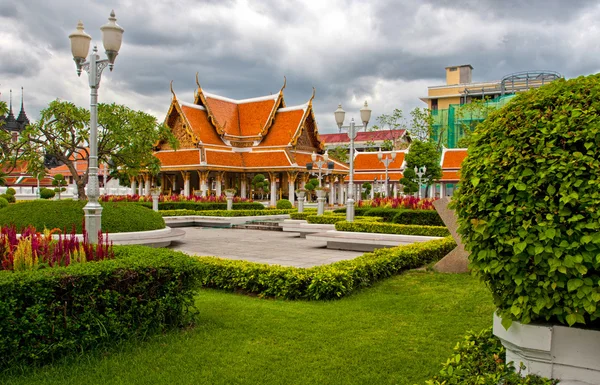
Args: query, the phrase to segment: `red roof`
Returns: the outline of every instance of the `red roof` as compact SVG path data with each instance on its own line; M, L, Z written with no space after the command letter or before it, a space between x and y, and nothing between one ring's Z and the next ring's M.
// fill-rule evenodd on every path
M460 171L443 171L442 174L443 174L441 180L442 181L448 182L449 181L459 181L460 177Z
M288 111L276 113L274 122L260 145L263 146L287 146L290 142L302 122L305 111L302 109Z
M182 110L190 125L191 130L196 137L203 143L206 144L223 145L224 143L214 129L209 121L206 110L202 110L198 108L192 108L186 105L180 104Z
M459 169L462 163L467 156L467 149L461 148L459 149L445 149L443 152L441 162L442 169Z
M161 163L161 167L185 166L196 165L200 165L200 151L197 149L193 149L191 150L163 151L161 151L154 153L154 156L158 158Z
M353 178L355 182L373 182L374 178L377 178L378 182L385 179L385 172L371 172L369 173L355 173ZM388 176L391 181L399 181L403 176L402 172L388 172Z
M355 171L359 172L362 170L385 170L385 165L378 158L378 152L359 152L356 156L354 162ZM395 160L389 165L389 170L397 169L400 170L404 161L405 153L404 151L397 151ZM384 157L389 158L391 157L391 152L387 151L382 152Z
M396 139L401 137L405 135L406 130L383 130L377 131L358 132L354 142L378 141L391 140ZM346 133L336 133L334 134L321 134L319 135L322 141L326 144L344 143L348 143L351 141Z

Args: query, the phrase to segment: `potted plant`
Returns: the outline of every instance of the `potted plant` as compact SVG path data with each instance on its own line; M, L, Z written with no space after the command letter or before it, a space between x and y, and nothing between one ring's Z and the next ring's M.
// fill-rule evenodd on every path
M325 198L330 189L326 187L318 187L318 186L314 188L314 190L317 196L317 198Z
M557 375L562 383L600 384L600 361L598 357L600 342L600 203L598 171L600 167L600 149L598 145L600 118L600 99L596 97L600 92L600 74L565 81L558 80L538 89L518 94L511 102L479 124L469 147L468 158L462 163L460 186L453 198L459 221L459 232L466 249L470 251L470 268L490 287L497 309L493 330L507 348L507 361L523 362L528 369L521 374L533 373L547 377Z
M298 199L303 198L305 198L307 190L304 188L298 188L300 189L296 189L295 192L298 198Z
M227 188L229 189L225 189L224 192L227 198L233 198L236 192L237 191L233 188Z

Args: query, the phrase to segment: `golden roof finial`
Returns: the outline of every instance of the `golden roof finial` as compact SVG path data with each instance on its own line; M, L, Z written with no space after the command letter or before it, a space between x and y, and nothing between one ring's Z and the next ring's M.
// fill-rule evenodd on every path
M309 104L312 104L313 99L314 99L316 91L314 86L313 89L312 95L309 101Z
M198 79L199 72L196 72L196 83L199 89L201 89L201 86L199 82L199 77Z
M173 89L173 80L171 80L170 85L170 90L172 94L174 99L177 99L176 95Z
M286 81L286 77L284 74L284 83L280 91L281 92L286 88L287 80Z

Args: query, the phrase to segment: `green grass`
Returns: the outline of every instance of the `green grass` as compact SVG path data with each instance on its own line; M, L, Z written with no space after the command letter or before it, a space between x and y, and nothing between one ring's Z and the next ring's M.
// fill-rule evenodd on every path
M205 289L200 291L196 301L200 312L196 326L187 330L172 332L143 341L130 341L110 350L98 351L69 359L65 362L36 369L27 369L24 374L5 374L0 383L9 384L280 384L420 384L438 372L456 344L469 328L478 331L491 325L493 307L490 294L484 285L469 275L453 275L420 271L406 273L383 281L342 300L317 302L269 300Z
M36 200L12 204L0 211L0 226L15 224L18 230L30 225L41 231L45 228L51 229L56 228L70 232L74 224L77 233L81 233L84 215L83 208L87 202L74 200L49 201L45 200ZM115 203L102 203L103 208L102 215L102 231L112 233L153 230L165 228L164 220L158 213L139 205Z

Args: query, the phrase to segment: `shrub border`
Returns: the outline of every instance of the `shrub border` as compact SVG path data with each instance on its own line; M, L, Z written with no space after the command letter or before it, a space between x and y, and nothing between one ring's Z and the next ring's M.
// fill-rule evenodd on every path
M253 210L202 210L204 211L187 210L181 209L183 210L160 210L157 212L164 217L181 216L202 216L225 217L254 216L282 215L296 212L296 209L275 209Z
M361 232L391 234L414 235L424 236L445 237L449 236L449 232L446 227L438 226L401 225L401 224L384 223L378 222L349 222L343 221L335 223L335 230L340 231Z

